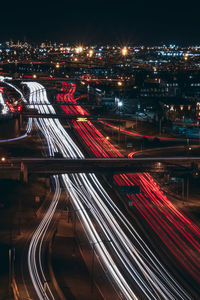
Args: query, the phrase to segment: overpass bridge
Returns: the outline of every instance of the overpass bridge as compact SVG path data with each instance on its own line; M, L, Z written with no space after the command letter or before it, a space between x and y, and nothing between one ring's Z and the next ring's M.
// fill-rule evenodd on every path
M20 158L9 158L5 164L1 163L0 168L0 174L15 174L20 174L24 181L28 181L28 174L36 174L44 176L47 176L55 174L74 173L87 173L106 174L129 173L138 173L142 172L157 173L169 173L173 175L182 177L188 174L192 174L199 175L200 157L170 157L136 158L132 159L126 158L86 158L82 159L60 158L26 158L22 157Z
M114 121L123 122L132 121L132 119L130 118L124 119L126 118L121 118L118 116L110 116L104 117L98 116L94 116L88 115L90 116L78 115L67 115L66 113L46 114L40 114L42 113L23 111L25 112L22 112L18 115L24 118L45 118L60 119L71 120L84 119L96 121ZM72 106L74 105L69 104Z

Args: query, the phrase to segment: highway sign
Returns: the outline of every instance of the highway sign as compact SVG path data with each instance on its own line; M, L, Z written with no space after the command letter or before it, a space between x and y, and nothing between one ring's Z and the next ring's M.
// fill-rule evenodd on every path
M140 186L134 185L136 186L120 186L119 189L121 194L139 194L140 192Z

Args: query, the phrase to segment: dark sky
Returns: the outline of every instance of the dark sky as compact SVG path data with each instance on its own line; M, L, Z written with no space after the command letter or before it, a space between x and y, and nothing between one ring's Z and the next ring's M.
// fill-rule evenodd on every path
M7 1L1 2L0 11L0 41L11 39L16 40L25 38L29 41L53 40L78 43L81 42L85 44L99 42L125 44L133 44L137 43L148 44L154 44L162 42L168 43L191 44L200 44L200 5L199 1L182 1L177 0L153 1L117 0L97 1L75 0L67 1L53 0L17 1Z

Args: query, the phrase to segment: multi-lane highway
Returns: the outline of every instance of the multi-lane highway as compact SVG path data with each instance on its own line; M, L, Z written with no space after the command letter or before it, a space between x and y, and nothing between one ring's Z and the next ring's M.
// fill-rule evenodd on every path
M29 276L25 273L24 285L26 286L26 297L33 299L58 299L57 291L48 282L44 266L44 242L57 209L62 185L70 195L74 210L77 214L90 244L104 270L106 275L113 286L117 295L123 299L193 299L193 297L175 277L158 258L142 238L136 228L130 223L107 193L98 179L93 173L87 174L65 174L53 177L55 193L42 219L33 233L29 243L26 260ZM148 224L156 233L188 272L198 281L199 229L174 206L162 193L151 176L147 174L128 175L121 174L114 177L118 185L140 185L142 194L133 196L127 195ZM85 159L83 154L65 130L59 120L54 118L38 118L34 120L36 127L44 134L48 148L49 156L53 157L58 151L64 157L74 159ZM96 157L116 157L123 158L122 154L89 121L79 124L73 121L75 127ZM32 82L25 83L30 92L29 102L31 108L36 108L42 114L57 114L48 100L45 88L38 83ZM65 113L72 114L88 113L76 104L74 97L74 87L69 89L64 84L63 96L59 96L62 101L73 105ZM32 125L32 120L29 120L29 133ZM25 263L22 269L27 267ZM62 105L64 110L66 105Z
M200 258L199 254L200 250L200 231L191 220L175 207L163 193L152 177L148 173L139 174L123 174L115 176L116 183L120 186L133 186L138 185L142 188L140 194L133 195L127 194L127 196L132 202L134 206L168 249L173 255L175 260L179 261L180 265L184 268L197 284L193 283L197 287L200 278L199 274ZM94 126L90 121L81 122L71 121L88 147L96 157L122 157L122 155ZM73 97L73 95L67 95L71 92L69 88L66 92L67 94L64 98L68 104L68 99ZM147 161L148 157L143 159ZM69 114L73 114L72 110ZM174 159L177 160L176 156Z
M173 277L153 253L136 230L123 215L104 189L95 175L82 173L80 174L62 175L60 179L69 193L75 210L84 228L89 241L94 250L106 273L108 278L113 285L118 295L124 299L193 299ZM34 290L34 298L44 299L44 294L47 299L56 299L53 292L46 281L43 269L43 259L40 251L44 239L44 235L50 224L58 202L60 190L60 181L58 177L54 177L55 187L55 195L43 219L37 228L30 242L27 260L29 272ZM50 156L53 157L55 152L59 152L65 157L78 158L84 158L82 153L64 129L59 120L53 119L41 119L34 120L38 128L45 136L48 146ZM56 113L47 98L46 92L43 86L37 83L28 82L26 84L30 91L30 100L31 107L36 107L40 113Z

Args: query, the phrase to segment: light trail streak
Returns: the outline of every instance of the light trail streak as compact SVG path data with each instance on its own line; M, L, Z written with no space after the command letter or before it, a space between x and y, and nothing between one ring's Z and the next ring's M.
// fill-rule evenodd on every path
M152 140L157 139L165 141L183 142L187 142L188 140L189 139L183 138L175 138L171 137L155 136L151 136L140 134L136 132L133 132L125 130L121 128L119 130L119 127L114 125L107 122L101 121L98 122L109 127L117 131L119 131L123 133L128 135L137 137L138 138L146 138ZM198 139L192 139L194 138L190 139L189 140L197 142L200 140Z
M13 138L8 139L4 139L0 140L0 143L5 143L21 140L27 137L30 133L32 129L32 118L29 118L28 121L26 129L26 133L20 136ZM20 90L17 87L10 83L6 82L4 78L2 76L0 80L1 81L5 82L3 83L5 84L12 88L20 95L23 102L26 103L27 103L27 101ZM14 110L12 106L13 111L10 112L14 112ZM6 104L9 106L9 103Z
M2 90L4 89L0 88L0 105L2 106L1 113L4 115L9 113L9 108L5 102L3 96L4 91Z
M62 82L62 87L61 91L64 92L57 95L57 99L58 103L60 103L62 108L67 114L72 115L77 115L86 116L90 114L79 105L77 105L76 100L78 99L74 99L74 94L76 89L76 85L72 83L70 84L68 84L64 82ZM67 106L66 104L67 102Z
M32 237L29 245L28 256L28 266L30 275L35 289L38 297L40 300L47 299L55 299L52 293L44 273L42 266L42 259L41 255L42 249L42 244L48 228L56 210L57 206L60 196L61 191L58 176L54 176L55 183L56 187L54 196L52 201L44 217L35 231ZM46 285L47 288L45 288L45 283ZM37 258L38 260L40 262L37 262ZM40 272L42 276L41 279Z

